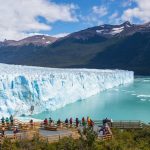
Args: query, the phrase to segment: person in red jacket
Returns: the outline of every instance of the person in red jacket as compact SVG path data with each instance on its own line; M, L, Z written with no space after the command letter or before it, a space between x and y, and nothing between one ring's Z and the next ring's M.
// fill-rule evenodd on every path
M45 118L44 123L44 125L48 125L48 121L47 118Z

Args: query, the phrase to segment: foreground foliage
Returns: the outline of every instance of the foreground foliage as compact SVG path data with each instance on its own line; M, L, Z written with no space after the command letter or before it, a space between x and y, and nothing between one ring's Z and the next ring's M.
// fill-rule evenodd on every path
M106 141L97 140L97 136L95 132L94 133L92 129L86 129L81 133L79 134L81 135L80 139L76 140L70 137L71 138L64 138L59 141L59 142L51 144L44 140L41 140L37 134L31 141L27 140L23 140L14 142L12 142L8 139L5 139L3 143L0 148L0 150L150 150L150 127L146 127L142 129L133 129L123 130L115 129L113 130L113 134L114 136L112 140Z

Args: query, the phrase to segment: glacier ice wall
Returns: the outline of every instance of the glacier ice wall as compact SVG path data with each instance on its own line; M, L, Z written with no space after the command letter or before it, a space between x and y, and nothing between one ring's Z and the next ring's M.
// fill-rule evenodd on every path
M134 78L134 74L132 71L116 70L108 70L86 69L58 69L52 68L32 67L16 65L0 64L0 115L5 116L11 114L19 115L24 114L31 114L30 110L31 106L34 106L34 113L39 113L46 110L54 110L61 107L65 106L67 104L72 103L78 100L87 98L100 92L107 89L124 84L132 82Z

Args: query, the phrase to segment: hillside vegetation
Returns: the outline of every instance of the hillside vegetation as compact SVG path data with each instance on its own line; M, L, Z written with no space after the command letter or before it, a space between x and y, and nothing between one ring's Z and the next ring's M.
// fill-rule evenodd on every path
M124 130L114 129L113 131L113 135L114 135L112 140L106 141L97 140L97 135L90 129L85 130L84 134L82 134L80 139L76 140L75 140L71 138L65 138L56 143L49 143L45 140L41 140L37 134L31 141L27 140L23 140L14 142L12 142L8 139L5 139L1 147L2 150L149 150L150 148L150 127L146 127L142 129L132 129Z

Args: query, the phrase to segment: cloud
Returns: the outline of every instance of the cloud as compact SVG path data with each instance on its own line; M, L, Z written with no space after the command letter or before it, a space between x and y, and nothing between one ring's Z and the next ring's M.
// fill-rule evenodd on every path
M41 31L46 31L51 30L52 27L51 24L57 21L73 22L78 20L76 19L75 12L76 6L72 4L57 4L51 1L45 0L4 0L0 0L0 40L7 39L15 39L17 40L26 37L29 33L31 34L35 32L38 33Z
M93 6L92 11L93 9L93 13L100 15L101 17L107 15L108 12L106 7L104 6Z
M116 12L114 13L108 18L112 20L118 17L119 13L118 15L118 12Z
M150 21L150 1L148 0L135 0L135 2L137 5L137 6L133 8L129 8L125 10L122 16L123 21L124 20L128 20L133 21L133 19L136 19L134 18L138 19L143 22L147 22Z
M118 12L114 12L110 17L109 15L109 23L114 24L119 24L120 22L120 17Z
M108 14L108 12L107 7L106 7L102 5L98 6L93 6L91 9L91 10L90 14L83 16L82 15L80 16L79 17L81 21L83 21L84 24L88 26L90 26L99 25L105 23L103 21L103 17Z
M133 4L134 0L126 0L122 2L122 7L129 7Z

